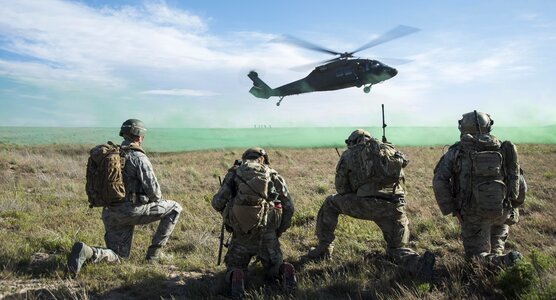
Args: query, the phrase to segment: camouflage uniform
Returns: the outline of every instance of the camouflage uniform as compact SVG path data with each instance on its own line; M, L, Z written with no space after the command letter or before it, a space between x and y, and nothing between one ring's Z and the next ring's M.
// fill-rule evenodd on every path
M267 278L277 278L279 273L279 269L283 262L283 256L278 238L290 227L294 209L293 201L289 194L285 181L276 171L271 169L271 180L278 194L278 200L280 200L281 208L270 202L270 208L268 214L269 221L267 226L262 228L256 228L246 233L239 230L235 224L226 221L228 228L232 230L232 238L225 257L225 261L227 269L227 280L230 280L231 272L235 269L240 269L246 274L249 263L254 256L262 262ZM235 168L231 168L225 177L222 186L212 199L212 205L214 209L222 213L225 220L229 220L225 212L230 210L231 203L236 195L237 186L241 183L235 175Z
M476 257L483 261L501 266L511 264L513 258L503 255L505 244L509 234L509 223L516 220L518 212L509 206L505 206L500 216L492 218L482 216L478 210L476 201L472 193L464 194L463 188L454 191L454 186L465 187L471 175L468 170L462 167L458 157L461 142L471 143L478 145L479 149L499 149L501 144L495 136L487 134L463 134L460 142L453 145L442 157L434 170L433 187L437 202L443 215L454 214L459 214L462 220L461 235L466 256L470 258Z
M160 187L148 157L142 152L135 150L129 150L125 155L125 165L123 171L124 181L126 192L126 201L120 204L103 208L102 217L105 228L105 241L107 248L92 247L94 254L92 259L94 263L102 261L116 262L123 258L129 257L133 235L135 225L146 224L161 220L153 237L149 250L158 249L166 244L175 226L182 208L177 202L162 199ZM129 146L130 142L124 141L121 146Z
M517 210L511 207L523 204L526 190L525 180L520 172L515 146L509 142L501 142L494 136L490 134L491 127L494 123L488 114L475 111L463 115L458 127L461 133L459 142L450 147L448 151L442 157L434 170L433 187L437 202L443 215L452 214L460 218L461 226L461 235L466 256L502 267L512 265L523 256L518 252L512 251L503 256L505 244L509 233L509 224L516 223L519 215ZM490 184L495 178L497 182L504 181L504 195L501 191L499 196L489 196L481 201L477 201L478 184ZM497 167L490 162L476 158L477 153L489 153L484 151L498 152L502 154L502 161L501 170L497 171ZM483 178L478 175L472 175L480 169L491 170L500 177L492 178ZM487 211L491 202L499 204L491 212ZM487 201L498 197L504 197L503 202ZM509 144L512 150L506 152Z
M374 221L380 227L387 244L387 253L395 262L405 267L413 274L419 273L419 255L413 250L406 247L409 240L408 220L405 210L403 183L396 187L378 187L376 182L357 183L355 173L353 145L348 144L348 148L341 156L336 169L335 183L337 194L328 196L325 200L318 213L316 228L316 234L320 244L307 254L309 258L318 257L327 251L331 252L335 237L334 233L340 213L359 219Z

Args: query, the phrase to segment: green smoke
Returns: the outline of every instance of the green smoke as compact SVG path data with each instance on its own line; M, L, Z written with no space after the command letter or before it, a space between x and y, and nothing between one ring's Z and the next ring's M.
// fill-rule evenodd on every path
M324 127L322 128L244 128L225 129L213 128L209 129L197 128L153 128L148 130L144 145L146 149L152 151L182 151L206 149L243 148L254 146L271 147L344 147L344 140L356 127ZM41 144L97 144L110 140L118 142L122 139L117 135L119 128L62 128L0 127L0 143L10 143L26 145ZM453 143L459 139L459 132L457 128L451 127L387 127L386 135L389 141L400 146L419 146L448 145ZM517 144L524 143L556 144L556 126L545 127L496 127L492 133L502 140L510 140ZM364 127L374 136L380 139L382 135L382 128L374 127Z

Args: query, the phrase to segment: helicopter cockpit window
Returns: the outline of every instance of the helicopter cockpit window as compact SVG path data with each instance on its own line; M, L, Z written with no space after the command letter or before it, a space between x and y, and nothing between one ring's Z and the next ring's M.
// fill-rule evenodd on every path
M321 66L317 68L319 72L320 70L322 72L327 70L327 67L325 66Z

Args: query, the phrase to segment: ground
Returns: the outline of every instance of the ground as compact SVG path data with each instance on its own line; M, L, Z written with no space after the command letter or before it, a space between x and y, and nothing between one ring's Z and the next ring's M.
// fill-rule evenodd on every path
M137 226L130 260L118 265L86 265L77 280L68 278L64 274L66 257L73 243L78 240L94 245L103 246L103 230L99 208L89 210L84 189L88 146L20 146L0 144L0 298L15 299L35 298L46 299L72 298L77 299L156 298L163 297L215 299L228 297L222 280L223 266L216 266L221 217L210 208L210 201L218 186L218 176L224 176L228 167L241 155L242 149L171 153L149 153L166 199L177 200L184 208L178 225L165 250L165 257L159 265L146 265L143 260L155 225ZM468 265L463 258L463 250L459 237L459 226L455 218L442 216L435 202L431 185L433 168L446 147L403 147L411 161L406 171L408 189L407 210L410 221L411 247L420 252L430 250L437 255L436 275L431 283L414 281L385 257L383 239L377 226L371 222L341 216L337 232L337 243L334 260L303 264L299 259L316 241L314 236L315 216L325 197L334 192L334 170L338 157L334 148L287 149L268 148L272 166L285 177L296 204L293 227L280 238L286 259L294 264L299 272L299 289L295 297L305 299L377 299L388 298L471 299L515 297L538 299L550 299L556 296L556 230L554 226L556 219L556 145L518 145L521 161L529 186L529 193L518 224L512 227L507 245L508 250L520 250L527 259L514 270L489 272L481 265ZM285 299L278 287L262 282L260 265L252 264L248 294L252 298Z

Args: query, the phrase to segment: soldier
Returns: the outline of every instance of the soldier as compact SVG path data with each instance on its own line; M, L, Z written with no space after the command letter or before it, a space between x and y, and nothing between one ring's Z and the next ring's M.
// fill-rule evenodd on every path
M141 147L146 130L142 121L135 119L128 119L122 125L119 135L123 137L122 148L128 149L124 151L125 163L122 170L125 189L125 197L122 202L116 203L103 207L102 218L105 228L105 233L104 237L107 248L97 247L91 247L82 242L76 242L73 246L67 262L68 269L73 276L77 276L83 264L87 261L94 263L104 261L113 263L129 257L134 229L135 225L144 224L160 221L146 254L146 261L155 263L160 257L161 249L167 242L175 226L182 208L177 202L163 199L160 186L154 173L151 163Z
M274 169L270 168L268 155L264 149L256 147L247 149L242 156L242 160L229 170L219 190L214 196L212 202L213 208L222 214L226 227L232 231L232 238L225 259L225 263L227 268L226 281L231 284L232 298L242 298L244 294L244 280L250 260L254 255L263 264L266 279L272 281L279 280L287 293L293 292L296 287L295 269L292 265L284 261L278 238L289 228L294 210L293 201L289 194L285 181Z
M313 260L326 258L330 259L334 248L333 243L335 237L334 232L336 228L340 214L345 214L355 218L374 221L382 231L387 244L387 254L396 262L408 270L413 277L418 277L427 281L431 279L436 256L427 250L421 257L413 250L406 247L409 239L408 220L405 211L405 197L403 168L409 163L404 154L394 148L392 144L381 142L371 137L370 133L359 128L352 133L345 142L349 148L343 152L337 165L335 180L337 194L327 197L318 212L316 228L316 233L319 243L309 251L306 257ZM391 160L391 167L398 167L389 175L382 172L378 168L379 161L385 159ZM376 157L375 162L371 161L372 157Z
M500 142L495 136L490 134L491 129L494 122L488 114L475 111L463 115L459 121L460 141L451 146L438 163L434 171L433 188L438 205L443 215L451 214L456 217L461 225L461 235L465 252L467 258L473 258L502 267L510 266L523 257L518 251L512 251L504 255L505 242L508 237L509 228L508 224L516 222L517 212L514 208L522 204L524 200L525 184L524 178L520 174L516 148L510 141ZM520 188L523 195L519 195Z

